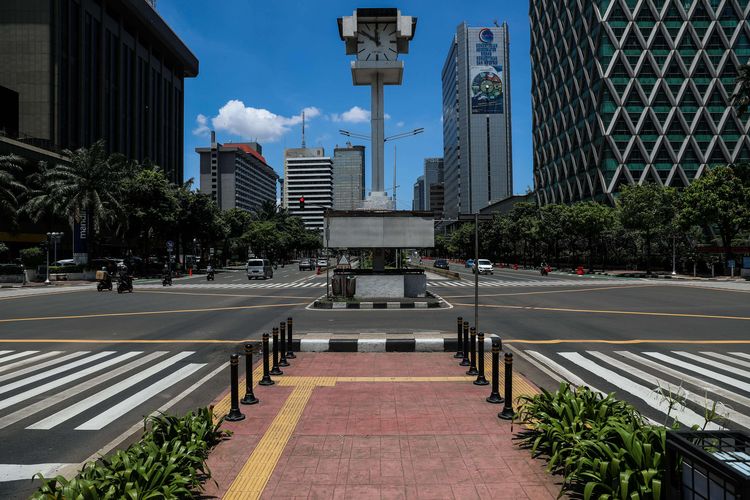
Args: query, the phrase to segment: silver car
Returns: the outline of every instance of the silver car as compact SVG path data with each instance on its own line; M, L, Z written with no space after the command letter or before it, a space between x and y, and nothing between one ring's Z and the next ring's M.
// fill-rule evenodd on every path
M248 279L264 279L273 278L273 270L269 260L267 259L249 259L246 265L246 270Z

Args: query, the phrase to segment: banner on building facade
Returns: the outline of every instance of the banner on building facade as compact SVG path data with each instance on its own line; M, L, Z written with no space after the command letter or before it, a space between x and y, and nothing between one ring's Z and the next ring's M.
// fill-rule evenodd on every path
M498 45L495 41L493 31L487 27L479 31L477 43L475 45L475 56L470 65L471 110L473 114L503 114L503 67L498 61Z

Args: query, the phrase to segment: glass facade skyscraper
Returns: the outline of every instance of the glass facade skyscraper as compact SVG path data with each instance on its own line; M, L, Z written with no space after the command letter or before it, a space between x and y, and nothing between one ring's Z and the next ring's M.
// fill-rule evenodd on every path
M461 213L474 213L493 202L506 198L512 194L512 164L509 53L509 41L507 24L497 27L473 28L462 22L457 29L450 46L442 72L445 204L444 208L446 217L455 217Z
M706 166L750 161L750 142L745 132L749 119L740 120L730 102L739 66L750 59L750 37L748 0L594 0L583 2L556 0L532 0L530 4L531 34L533 133L535 194L540 204L572 202L589 199L612 202L621 185L649 182L682 188L701 175Z
M336 147L334 151L333 164L333 202L335 210L352 210L361 209L365 194L365 146L353 146L348 142L345 148Z

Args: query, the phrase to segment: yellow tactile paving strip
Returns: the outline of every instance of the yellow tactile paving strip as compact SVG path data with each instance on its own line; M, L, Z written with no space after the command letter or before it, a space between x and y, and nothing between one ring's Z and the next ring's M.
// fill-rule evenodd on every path
M315 387L331 387L339 383L382 383L467 382L475 379L475 376L456 376L364 377L310 376L291 376L277 377L275 381L278 386L294 387L294 389L240 471L230 486L223 498L228 499L256 499L260 497L272 474L288 441L291 437ZM539 390L520 375L513 374L513 402L520 396L538 394ZM228 394L214 406L214 414L219 416L227 414L230 407L230 395ZM485 371L487 379L491 381L491 353L485 353ZM501 357L500 364L500 394L504 393L504 365ZM262 375L262 365L258 365L253 372L255 386ZM244 388L244 377L239 384L239 388Z
M294 389L240 471L224 496L225 499L256 499L260 497L288 441L291 436L314 389L314 385L305 384Z

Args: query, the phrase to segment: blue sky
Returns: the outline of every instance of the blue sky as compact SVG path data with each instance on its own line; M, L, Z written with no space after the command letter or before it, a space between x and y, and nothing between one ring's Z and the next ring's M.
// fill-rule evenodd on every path
M507 21L510 31L514 193L523 193L532 183L532 158L528 2L509 2L412 1L399 3L375 1L292 1L222 0L213 2L193 0L157 0L157 10L200 60L200 72L197 78L187 79L185 86L185 177L198 177L198 157L193 148L209 143L207 129L216 128L219 142L259 139L267 161L283 175L283 148L299 147L301 139L300 112L309 108L306 132L308 146L323 146L331 156L334 147L348 141L337 130L344 129L369 135L370 88L352 86L349 59L338 36L336 17L351 14L356 7L398 7L403 14L418 17L417 31L408 54L401 56L405 64L403 85L385 87L386 136L423 126L426 133L394 142L397 148L398 209L411 209L412 186L422 171L424 157L442 156L441 94L440 72L452 37L458 24L464 20L472 26L491 26L494 20ZM393 175L393 146L386 144L385 185L391 186ZM370 182L369 142L361 142L368 147L367 168L367 190Z

